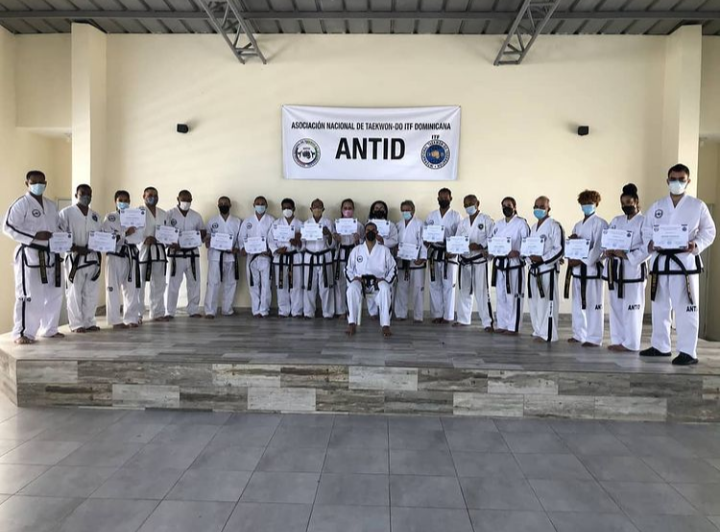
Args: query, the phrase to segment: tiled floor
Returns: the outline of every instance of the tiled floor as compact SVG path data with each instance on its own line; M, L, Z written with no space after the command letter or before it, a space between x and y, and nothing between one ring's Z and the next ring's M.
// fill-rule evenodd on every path
M242 414L190 412L53 409L19 409L0 398L0 532L356 532L703 532L720 530L720 426L617 422L489 419L469 418Z

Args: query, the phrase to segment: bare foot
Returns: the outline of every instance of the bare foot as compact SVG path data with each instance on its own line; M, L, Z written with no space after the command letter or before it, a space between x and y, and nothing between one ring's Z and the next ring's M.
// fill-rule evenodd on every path
M210 314L206 314L205 317L205 319L215 319L215 315Z
M27 345L34 344L36 340L23 336L20 337L14 340L14 343L20 345Z
M504 335L511 336L517 336L520 334L516 331L513 331L507 330L503 332Z
M102 330L97 326L95 325L87 328L87 332L96 332Z
M167 317L163 316L164 317L160 317L152 319L151 321L156 322L164 322L168 321Z
M441 318L436 318L432 320L432 323L437 324L439 324L443 322L443 319Z
M606 348L610 351L619 351L622 346L618 344L611 344L613 345L610 345Z
M503 334L508 330L504 329L494 329L494 332L498 334Z
M403 322L407 320L407 318L403 317L404 318L397 317L396 316L395 321Z
M341 314L340 314L336 317L341 320L345 320L347 318L347 314L345 313Z
M383 327L382 328L382 333L384 337L389 337L393 335L389 326L385 326Z
M484 328L484 331L490 333L494 332L494 330L492 326L489 326Z
M452 322L452 320L442 319L441 322L443 324L451 324Z
M540 337L535 337L533 340L534 342L539 343L546 343L546 340Z
M357 326L355 323L351 323L350 325L349 323L347 330L346 329L346 334L349 336L353 336L355 335L357 330Z
M370 315L370 319L374 321L379 321L379 315Z
M170 315L166 315L164 318L164 321L171 321L175 319L174 316Z
M421 320L414 320L414 323L419 324L423 323L423 321Z
M469 324L463 324L457 321L452 324L453 327L465 327L471 325Z
M190 317L191 318L202 318L202 314L196 313L195 314L191 314Z
M74 333L78 333L82 334L87 333L87 329L81 327L71 331Z
M591 343L589 342L585 342L581 344L583 348L584 347L600 347L600 345Z
M137 328L141 325L138 323L131 323L126 325L128 326L126 327L131 328Z
M65 334L58 332L55 333L55 334L48 337L48 338L55 339L60 339L65 338Z
M619 352L633 352L633 350L629 349L622 345L618 345L616 351Z
M117 324L113 325L113 329L115 330L122 329L127 329L128 327L128 325L121 323L122 324Z
M573 337L572 337L568 339L568 343L579 343L581 342Z

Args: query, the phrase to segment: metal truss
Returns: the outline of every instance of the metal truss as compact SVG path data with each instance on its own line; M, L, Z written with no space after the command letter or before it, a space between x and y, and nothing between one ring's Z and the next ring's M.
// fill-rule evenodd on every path
M243 11L237 0L194 0L205 11L211 24L217 33L221 35L241 64L245 64L248 57L258 57L265 65L267 61L259 47L248 22L243 15ZM242 37L247 38L247 43L241 44Z
M539 35L559 5L561 0L525 0L517 14L494 62L494 66L505 65L519 65L523 60Z

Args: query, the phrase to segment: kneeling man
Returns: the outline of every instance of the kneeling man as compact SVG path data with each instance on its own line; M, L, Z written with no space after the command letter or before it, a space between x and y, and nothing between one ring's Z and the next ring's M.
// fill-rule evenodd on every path
M390 324L390 316L392 297L392 286L396 277L396 263L389 249L376 241L378 233L377 226L371 222L365 226L365 242L353 248L348 258L346 269L346 275L348 282L347 294L348 308L348 326L347 334L351 336L355 334L359 317L362 310L362 302L363 294L367 298L373 298L375 303L379 310L379 316L383 335L387 337L391 335Z

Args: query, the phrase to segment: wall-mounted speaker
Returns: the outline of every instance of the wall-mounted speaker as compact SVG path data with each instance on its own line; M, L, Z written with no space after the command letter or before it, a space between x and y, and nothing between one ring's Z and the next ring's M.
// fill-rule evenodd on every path
M177 132L183 134L187 134L189 131L189 126L186 124L177 124Z
M580 136L585 136L589 135L589 126L578 126L577 130L577 134Z

